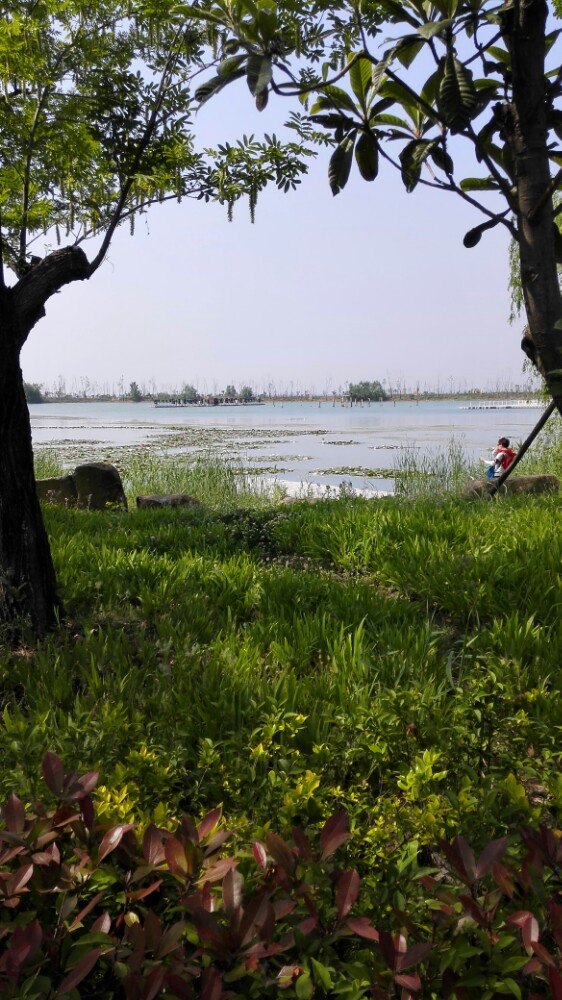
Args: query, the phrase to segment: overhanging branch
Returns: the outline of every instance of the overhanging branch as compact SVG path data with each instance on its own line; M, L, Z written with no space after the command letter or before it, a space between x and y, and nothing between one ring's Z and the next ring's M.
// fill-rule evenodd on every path
M48 299L65 285L75 281L87 279L90 275L90 265L86 255L81 248L72 246L55 251L30 268L11 290L22 333L20 347L22 346L30 330L44 314L44 306Z

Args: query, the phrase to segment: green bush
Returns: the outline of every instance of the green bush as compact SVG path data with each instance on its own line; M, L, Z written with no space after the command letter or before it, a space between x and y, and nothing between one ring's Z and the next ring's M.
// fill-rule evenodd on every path
M210 1000L277 997L390 998L444 997L489 1000L501 996L558 997L562 986L562 831L524 826L518 833L488 842L477 859L464 838L442 843L425 869L415 860L401 872L403 892L398 892L383 925L376 928L368 916L356 914L362 879L354 868L340 868L332 856L349 838L348 816L342 812L332 815L313 838L295 826L290 843L268 829L262 840L223 853L232 835L221 823L221 809L213 809L198 824L185 813L179 823L167 815L137 831L133 823L108 824L97 817L92 796L99 775L66 773L59 756L48 751L42 762L42 775L56 805L27 808L13 793L3 806L0 830L0 875L1 919L0 992L7 997L116 997L139 1000L161 996ZM361 907L370 903L363 892Z

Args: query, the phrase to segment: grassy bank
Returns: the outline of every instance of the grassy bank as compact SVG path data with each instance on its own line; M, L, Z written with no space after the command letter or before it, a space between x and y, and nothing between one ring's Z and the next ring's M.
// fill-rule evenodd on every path
M562 806L559 755L562 726L560 617L562 549L559 496L471 504L425 498L371 502L349 499L288 507L229 508L102 514L47 508L46 515L69 622L40 647L3 652L0 669L2 696L0 793L17 789L30 799L39 791L39 763L46 749L56 750L72 767L101 770L103 785L96 793L101 815L116 821L188 810L198 814L220 803L238 832L260 831L272 821L281 832L295 823L315 824L341 806L349 811L354 832L351 851L368 884L376 885L383 870L389 879L378 904L394 891L388 872L444 837L461 831L477 844L540 811L546 801L554 811Z

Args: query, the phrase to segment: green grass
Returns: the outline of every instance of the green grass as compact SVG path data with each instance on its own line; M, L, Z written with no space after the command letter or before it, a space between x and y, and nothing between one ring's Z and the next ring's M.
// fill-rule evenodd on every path
M493 503L464 503L453 498L369 501L342 499L279 509L264 502L245 510L227 471L209 505L189 510L98 513L49 508L45 511L68 620L38 648L4 651L1 660L0 790L34 796L39 790L39 761L47 748L58 751L70 765L102 771L101 805L109 819L153 814L159 800L170 809L199 811L222 801L231 824L256 829L273 818L278 829L317 821L338 806L350 810L357 862L373 879L407 843L429 844L460 829L474 840L503 831L529 810L522 789L540 787L555 809L562 804L558 753L562 730L561 663L562 542L560 497L502 498ZM172 489L171 479L143 460L142 473L155 472L142 490ZM200 477L201 497L210 481Z

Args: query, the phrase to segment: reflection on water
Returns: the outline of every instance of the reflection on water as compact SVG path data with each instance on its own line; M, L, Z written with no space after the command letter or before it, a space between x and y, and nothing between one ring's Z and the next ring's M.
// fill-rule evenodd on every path
M55 447L62 455L99 458L120 448L140 445L179 452L219 448L222 455L242 460L245 466L283 466L282 479L295 483L305 481L336 488L342 481L349 481L357 488L389 490L390 480L351 475L351 469L392 470L398 448L419 449L423 454L443 450L453 437L471 460L492 449L499 436L508 436L515 444L524 438L540 416L539 410L465 410L458 401L431 402L390 402L341 407L330 402L267 404L259 407L159 409L148 403L61 403L29 405L34 445ZM324 470L333 470L330 474L319 475Z

